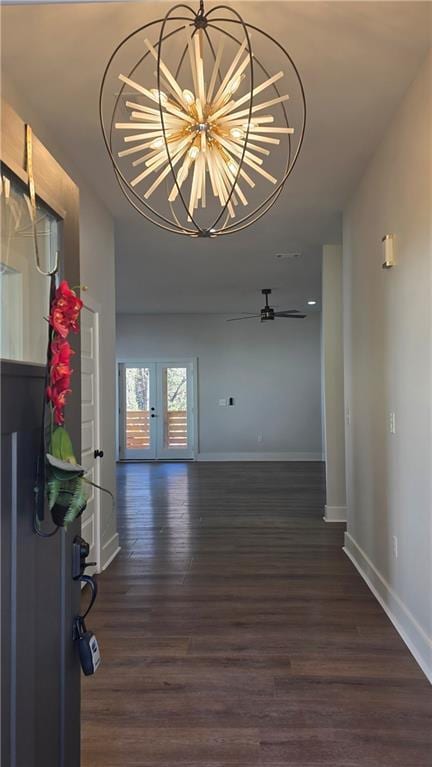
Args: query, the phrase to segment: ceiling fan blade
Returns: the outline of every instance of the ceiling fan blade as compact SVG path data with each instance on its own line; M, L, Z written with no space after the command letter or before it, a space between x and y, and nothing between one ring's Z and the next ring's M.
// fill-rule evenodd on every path
M273 315L276 317L284 318L301 319L306 318L307 315L298 313L281 312L277 312Z
M277 313L283 315L299 314L300 312L299 310L295 309L290 309L288 310L281 310Z
M227 319L226 321L235 321L253 318L257 318L261 316L260 314L255 314L257 315L252 315L239 317Z

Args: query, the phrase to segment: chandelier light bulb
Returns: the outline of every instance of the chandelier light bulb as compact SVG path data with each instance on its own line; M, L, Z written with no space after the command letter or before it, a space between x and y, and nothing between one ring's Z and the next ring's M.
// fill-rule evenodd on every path
M197 158L200 152L200 150L198 146L197 145L193 145L189 150L188 154L191 159L194 160Z
M155 88L151 88L150 92L157 101L164 105L166 105L168 101L168 97L166 93Z
M240 128L233 128L230 130L230 134L232 138L237 139L241 139L244 135L244 133L242 129Z
M241 84L245 77L244 73L240 75L236 76L230 83L228 87L228 95L231 96L238 90Z
M164 141L163 137L159 137L150 143L150 147L151 149L155 149L163 147L165 142Z
M182 93L183 99L184 100L186 104L191 105L195 103L195 97L191 90L185 89L184 89Z

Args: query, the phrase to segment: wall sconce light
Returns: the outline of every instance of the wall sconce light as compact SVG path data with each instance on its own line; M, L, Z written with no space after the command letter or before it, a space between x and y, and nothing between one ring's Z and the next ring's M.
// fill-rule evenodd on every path
M384 260L382 264L382 269L389 269L395 266L394 253L394 234L387 234L382 237L383 248L383 252Z

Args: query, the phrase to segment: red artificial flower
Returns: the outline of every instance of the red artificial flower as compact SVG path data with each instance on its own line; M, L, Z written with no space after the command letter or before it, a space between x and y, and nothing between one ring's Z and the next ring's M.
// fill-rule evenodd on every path
M52 341L50 349L51 353L50 368L50 380L52 385L56 384L61 379L71 375L73 371L70 367L70 358L74 353L68 341L61 338L59 339L56 338Z
M53 407L54 419L56 425L62 425L64 422L64 415L63 411L66 403L66 397L71 393L71 389L66 388L62 391L59 391L55 388L49 386L47 389L47 396L48 400L52 402Z
M49 321L55 332L63 338L66 338L70 330L76 333L79 331L78 317L84 303L77 297L75 292L71 289L66 281L62 281L56 291L54 299L51 306L51 311Z
M54 384L53 387L57 393L61 393L65 390L69 390L71 377L68 371L66 374L59 378L57 380Z
M61 338L55 338L51 344L50 377L50 396L47 397L52 401L57 400L60 393L64 391L70 391L70 380L72 372L70 365L70 359L73 353L69 343L65 340Z
M62 339L54 338L51 343L51 350L52 358L57 354L59 361L68 362L70 358L74 353L68 341Z
M68 377L70 381L70 375L73 371L71 370L69 366L63 364L59 364L51 370L51 380L53 384L58 384L58 382Z
M64 409L67 397L71 392L70 383L72 371L70 364L70 359L74 352L66 339L71 329L75 333L79 331L78 319L83 303L69 286L66 281L62 281L56 291L51 307L49 322L54 332L50 348L49 381L46 392L47 399L52 403L55 424L60 425L64 422Z
M49 319L50 323L54 329L55 332L63 338L66 338L69 332L69 327L68 322L66 317L63 313L61 309L53 305Z
M59 286L56 292L56 298L57 304L63 311L68 321L70 327L74 332L78 332L79 328L78 323L79 314L83 306L82 300L78 298L73 290L68 285L66 281L62 281Z

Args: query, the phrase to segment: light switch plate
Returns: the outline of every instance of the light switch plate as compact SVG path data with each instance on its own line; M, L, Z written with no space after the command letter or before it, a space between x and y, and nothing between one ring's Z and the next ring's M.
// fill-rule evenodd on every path
M227 400L223 398L221 399L219 399L219 403L218 404L223 407L227 406Z

